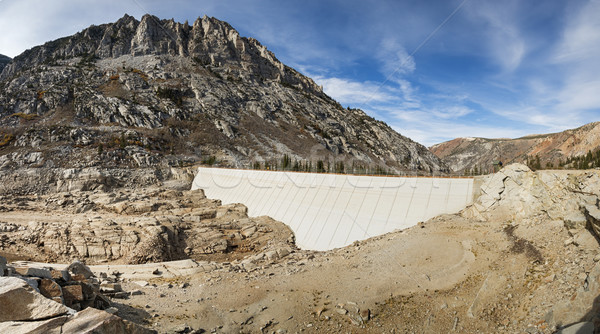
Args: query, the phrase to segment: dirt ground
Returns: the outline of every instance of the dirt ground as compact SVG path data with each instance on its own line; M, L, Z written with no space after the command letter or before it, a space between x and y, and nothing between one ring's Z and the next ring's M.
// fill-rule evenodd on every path
M317 252L297 250L282 258L261 262L251 269L240 267L239 255L225 259L216 255L210 260L220 264L220 269L171 278L155 275L143 280L120 277L124 291L136 291L126 299L113 299L121 317L155 329L162 333L191 330L222 333L300 333L375 333L508 332L550 333L554 329L546 324L545 317L555 302L573 296L578 288L584 284L598 254L598 244L578 245L564 243L570 236L563 223L531 219L515 222L482 222L466 219L459 215L444 215L405 230L390 233L327 252ZM31 199L27 210L13 208L0 213L0 221L19 225L38 220L68 221L97 214L50 211L42 213L35 209L37 199ZM3 250L10 260L45 260L28 248L7 247L14 251Z

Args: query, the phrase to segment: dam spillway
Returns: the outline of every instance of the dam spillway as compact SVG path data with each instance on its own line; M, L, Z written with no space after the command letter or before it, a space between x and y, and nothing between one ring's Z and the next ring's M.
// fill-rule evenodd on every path
M473 202L473 178L411 177L367 176L337 174L325 174L279 171L247 170L199 167L191 189L203 189L207 197L221 200L223 204L241 203L247 206L249 216L269 216L288 225L295 233L297 245L303 249L320 250L327 250L348 245L357 240L362 240L399 229L404 229L441 214L449 214L458 212Z

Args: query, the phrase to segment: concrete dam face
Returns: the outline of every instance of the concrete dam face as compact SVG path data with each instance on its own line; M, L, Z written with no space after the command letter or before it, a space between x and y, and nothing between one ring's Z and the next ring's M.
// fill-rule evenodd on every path
M269 216L288 225L295 232L297 245L302 248L316 250L327 250L348 245L357 240L362 240L399 229L403 229L442 214L457 213L473 201L473 178L401 177L365 176L349 175L226 169L200 167L191 189L203 189L207 197L221 200L223 204L241 203L247 206L249 216Z

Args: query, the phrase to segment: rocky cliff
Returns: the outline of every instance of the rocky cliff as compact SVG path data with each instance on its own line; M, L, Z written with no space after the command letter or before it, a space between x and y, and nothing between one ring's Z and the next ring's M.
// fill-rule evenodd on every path
M0 73L2 72L4 68L11 60L12 59L4 55L0 54Z
M242 37L228 24L213 18L203 17L190 24L164 20L146 14L140 21L126 15L115 23L92 26L72 36L49 42L26 51L5 67L0 76L0 167L33 166L60 167L181 165L202 161L229 166L247 167L280 161L285 154L292 161L346 161L345 165L380 166L396 171L415 170L427 173L449 171L444 163L424 147L397 133L385 124L370 117L360 110L343 108L310 79L282 63L255 39Z
M523 163L539 156L541 166L558 166L559 162L565 162L567 158L575 157L584 155L590 151L594 152L600 148L600 122L594 122L575 129L568 130L558 133L525 136L521 138L511 139L463 138L459 138L430 147L431 151L447 163L454 172L462 172L475 169L487 171L491 169L494 161L502 161L505 165L515 162Z

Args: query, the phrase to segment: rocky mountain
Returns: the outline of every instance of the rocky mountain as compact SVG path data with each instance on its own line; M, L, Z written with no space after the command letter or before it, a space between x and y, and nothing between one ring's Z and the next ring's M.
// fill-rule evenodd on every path
M377 166L395 171L416 170L424 173L449 171L446 165L423 146L397 133L384 123L374 119L357 109L344 109L311 80L281 62L255 39L242 37L228 23L207 17L199 18L191 25L146 15L140 21L126 15L115 23L92 26L76 34L35 47L14 58L0 74L0 168L21 166L72 167L103 166L169 166L205 162L238 167L258 167L273 166L285 156L291 164L296 161L302 166L322 160L326 163L344 161L346 166Z
M0 73L2 72L4 68L11 60L11 58L4 55L0 54Z
M462 172L476 169L486 171L491 170L494 161L501 161L505 164L516 162L522 163L539 158L539 162L542 167L557 166L570 158L586 155L589 151L594 152L600 148L600 122L593 122L577 128L557 133L525 136L521 138L511 139L463 138L459 138L430 147L431 151L447 163L454 172Z

